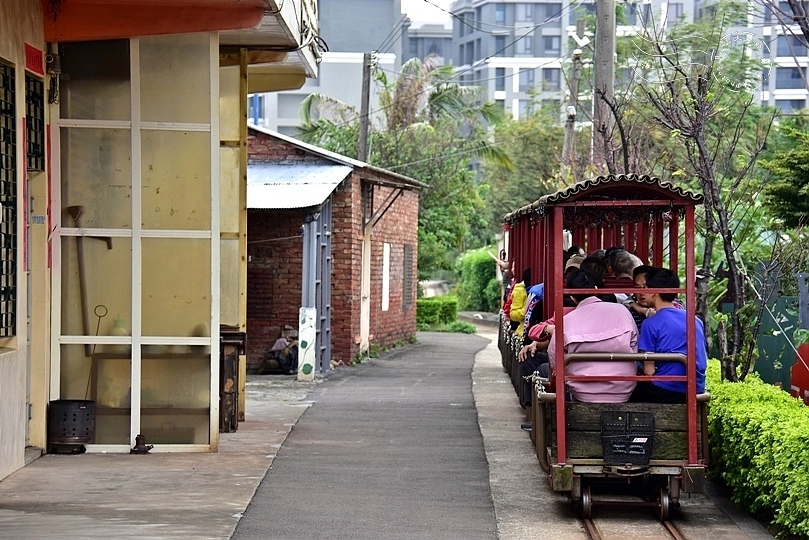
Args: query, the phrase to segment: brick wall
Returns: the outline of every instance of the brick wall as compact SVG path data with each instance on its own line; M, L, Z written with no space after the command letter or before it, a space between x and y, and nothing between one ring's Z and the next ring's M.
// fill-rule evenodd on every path
M296 327L301 295L302 237L303 212L298 210L250 210L248 214L247 315L247 337L246 350L249 366L260 364L266 353L280 334L280 328L287 324Z
M351 177L334 195L332 210L332 356L334 360L348 364L354 361L359 349L360 337L360 300L361 296L362 212L360 183L354 172Z
M407 340L415 334L416 328L415 305L417 285L417 239L418 191L405 191L388 210L380 222L375 226L372 236L372 243L371 336L371 343L383 346L389 346L397 342ZM383 243L390 243L389 276L389 306L387 311L382 311L383 271ZM410 288L405 287L405 246L411 246L411 271L409 276ZM377 207L384 201L391 189L375 187L374 202ZM408 288L409 298L403 296Z

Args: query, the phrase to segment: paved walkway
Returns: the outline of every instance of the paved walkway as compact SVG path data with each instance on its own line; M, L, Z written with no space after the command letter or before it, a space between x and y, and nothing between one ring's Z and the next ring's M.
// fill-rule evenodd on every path
M315 390L310 398L314 402L287 439L236 530L235 539L276 538L295 540L382 538L391 540L421 538L495 539L496 521L488 484L488 468L472 392L471 373L476 352L488 344L482 337L454 334L423 334L416 345L387 356L386 360L344 371Z
M481 327L481 336L420 333L419 343L359 366L339 368L323 382L303 384L283 376L251 376L248 382L248 415L236 433L223 434L220 454L80 455L46 455L0 482L0 538L56 540L85 539L296 539L339 538L488 539L513 540L529 538L582 539L584 534L565 497L551 491L536 461L528 435L518 428L523 416L510 383L500 364L493 328ZM759 524L741 513L732 520L705 495L685 500L691 531L710 531L711 539L770 538Z

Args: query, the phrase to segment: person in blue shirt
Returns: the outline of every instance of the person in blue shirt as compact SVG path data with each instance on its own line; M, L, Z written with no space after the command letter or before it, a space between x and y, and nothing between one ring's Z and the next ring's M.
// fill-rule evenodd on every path
M655 309L655 314L645 319L641 326L638 348L639 352L687 354L686 310L678 308L675 304L676 293L662 293L646 294L638 292L639 302ZM686 403L686 382L653 381L638 383L630 399L637 402L678 403ZM703 322L696 317L695 331L696 343L696 373L697 393L703 393L705 389L705 373L707 365L707 356ZM680 288L680 283L678 276L670 270L661 268L652 268L646 274L646 288ZM649 362L644 362L644 371L646 375L670 376L686 374L686 366L680 362Z

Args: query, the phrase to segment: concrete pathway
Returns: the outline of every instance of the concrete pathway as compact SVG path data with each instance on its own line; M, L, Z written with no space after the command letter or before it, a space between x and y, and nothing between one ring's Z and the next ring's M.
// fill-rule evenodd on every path
M523 415L496 348L496 327L480 325L478 336L422 333L416 345L393 351L360 366L338 368L328 379L302 384L287 376L249 376L247 417L236 433L222 434L221 449L218 453L45 455L0 482L0 538L35 540L133 539L342 539L584 539L583 532L566 499L550 490L535 457L528 434L518 429ZM690 518L683 523L692 538L771 539L761 525L743 513L735 512L726 497L697 495L683 502Z

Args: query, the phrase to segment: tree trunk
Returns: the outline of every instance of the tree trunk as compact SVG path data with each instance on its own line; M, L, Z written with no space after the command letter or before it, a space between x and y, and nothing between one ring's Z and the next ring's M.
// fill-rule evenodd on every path
M716 225L723 244L723 248L728 266L728 289L733 298L734 308L731 317L732 338L729 347L728 353L731 358L735 359L742 349L743 331L739 315L739 311L744 305L746 301L743 279L735 253L733 235L726 209L722 200L719 186L713 173L714 169L712 159L704 140L704 133L700 132L695 140L699 154L699 161L703 176L703 190L706 194L706 202L710 203L712 212L716 213Z

